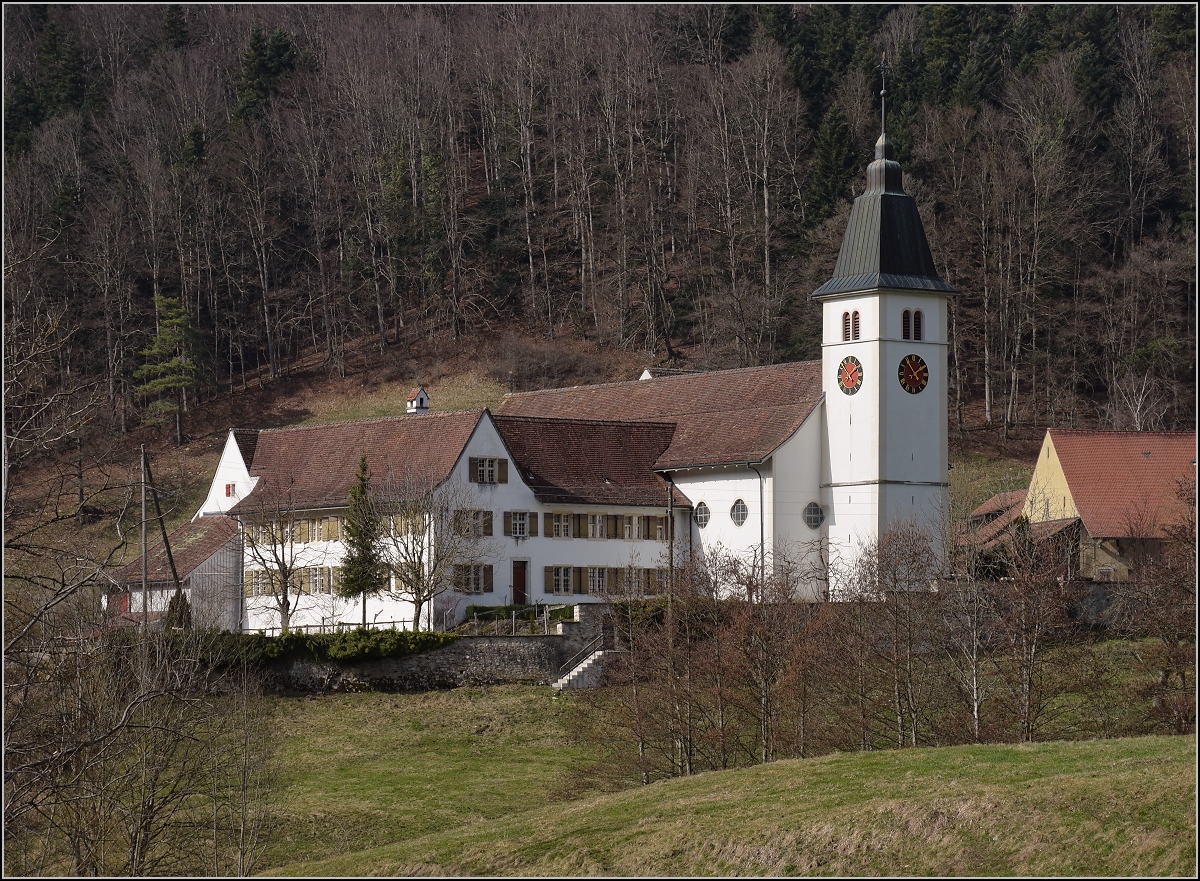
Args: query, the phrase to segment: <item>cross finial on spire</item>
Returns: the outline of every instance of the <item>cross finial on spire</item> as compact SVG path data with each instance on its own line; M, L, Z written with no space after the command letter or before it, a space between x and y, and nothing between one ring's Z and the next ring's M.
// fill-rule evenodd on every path
M888 63L886 57L886 51L883 51L881 64L876 68L880 71L882 88L880 93L881 99L881 129L882 133L886 133L886 98L888 94L886 87L886 78L891 72L891 67Z

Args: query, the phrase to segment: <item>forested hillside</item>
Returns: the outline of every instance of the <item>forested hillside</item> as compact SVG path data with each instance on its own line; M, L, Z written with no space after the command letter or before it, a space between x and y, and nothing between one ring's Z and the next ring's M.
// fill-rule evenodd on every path
M565 341L583 338L696 367L730 367L818 356L818 311L806 296L831 274L852 197L861 190L879 127L879 58L890 63L888 127L942 275L960 290L951 315L952 425L1056 425L1175 429L1195 421L1195 9L1185 5L998 6L89 5L4 7L6 449L15 458L79 419L123 431L260 373L277 377L313 351L343 372L347 342L368 334L380 348L406 345L425 334L479 339L512 329Z

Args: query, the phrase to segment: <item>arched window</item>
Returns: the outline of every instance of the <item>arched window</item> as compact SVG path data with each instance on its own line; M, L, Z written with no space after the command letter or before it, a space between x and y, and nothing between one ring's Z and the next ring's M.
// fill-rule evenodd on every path
M918 310L913 314L913 340L923 340L923 315L922 311Z
M852 333L851 338L854 340L858 340L860 336L860 314L856 309L852 315Z
M902 338L906 340L910 339L911 319L911 315L910 310L904 310L902 314Z
M851 317L849 312L844 312L842 318L842 337L843 341L849 341L851 338Z

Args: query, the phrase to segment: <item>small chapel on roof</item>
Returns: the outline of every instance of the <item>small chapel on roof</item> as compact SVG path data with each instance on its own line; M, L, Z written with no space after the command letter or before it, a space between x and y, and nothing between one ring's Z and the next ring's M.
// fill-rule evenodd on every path
M235 619L243 630L278 628L282 594L293 626L359 621L359 606L336 597L346 547L340 525L360 457L366 455L371 475L393 487L421 485L435 498L453 499L452 517L426 519L423 530L471 534L452 564L438 571L445 588L419 610L406 598L404 568L395 560L386 590L368 600L360 613L378 624L420 620L421 627L451 623L470 605L602 600L614 594L663 592L681 566L718 555L733 555L760 578L787 565L797 599L837 598L840 574L894 522L913 519L938 536L948 512L947 389L947 300L956 290L938 276L915 202L903 189L902 174L885 131L867 170L868 188L855 200L832 277L810 295L823 306L821 360L708 372L649 370L631 381L508 394L497 408L436 414L424 387L412 390L405 414L382 419L258 431L231 431L212 488L197 517L231 517L245 538ZM396 548L413 518L398 515L386 521Z

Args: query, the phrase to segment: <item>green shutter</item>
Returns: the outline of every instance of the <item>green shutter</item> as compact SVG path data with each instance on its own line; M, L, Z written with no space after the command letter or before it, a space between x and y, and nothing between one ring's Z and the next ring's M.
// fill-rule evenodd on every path
M497 471L496 475L497 483L504 484L508 483L508 460L502 458L497 460Z
M506 511L503 515L503 535L511 537L513 533L513 512Z
M532 537L537 537L539 533L538 525L539 517L538 512L527 512L528 534Z

